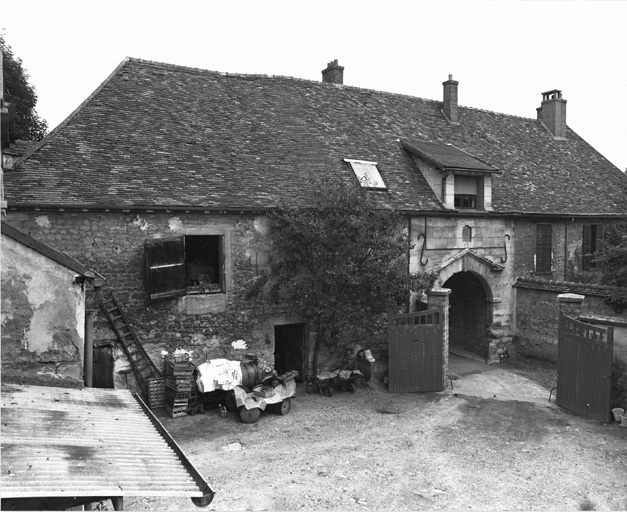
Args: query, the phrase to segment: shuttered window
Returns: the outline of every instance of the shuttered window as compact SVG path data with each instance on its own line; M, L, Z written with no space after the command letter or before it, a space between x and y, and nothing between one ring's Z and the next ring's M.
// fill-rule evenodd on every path
M589 270L598 268L598 263L594 261L594 253L600 250L603 231L603 224L590 224L583 226L582 258L582 270Z
M185 241L183 237L163 239L147 240L145 249L146 261L148 292L151 300L162 298L186 295Z
M190 235L174 238L147 240L145 247L145 251L147 274L147 284L150 300L194 294L222 293L226 290L224 236L214 235Z
M538 224L536 227L536 274L550 274L552 265L552 226L549 224Z

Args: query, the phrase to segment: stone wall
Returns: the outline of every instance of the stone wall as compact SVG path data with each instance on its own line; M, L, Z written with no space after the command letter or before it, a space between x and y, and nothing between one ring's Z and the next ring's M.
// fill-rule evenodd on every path
M2 378L6 381L14 380L32 384L80 387L83 383L83 369L85 321L84 316L85 295L81 284L75 282L75 273L58 263L2 234L2 267L1 272L2 294L1 322L2 328Z
M267 265L267 224L265 218L246 215L214 215L199 213L180 214L174 213L66 213L62 214L9 214L9 223L45 243L81 261L104 276L107 282L103 293L113 291L124 309L131 326L158 367L162 365L161 351L172 352L178 348L192 351L198 360L216 358L240 359L247 353L255 353L270 363L274 362L274 326L302 321L295 307L282 302L273 302L250 294L251 286ZM222 235L225 241L226 293L187 296L150 301L146 282L145 241L184 235ZM94 341L116 340L103 315L101 311L96 316ZM121 349L116 347L115 384L124 387L125 381L117 372L129 367Z
M512 321L513 307L511 286L514 280L514 269L515 253L513 240L514 234L514 223L503 218L459 217L435 218L415 217L411 219L411 234L414 247L410 255L410 272L437 270L441 273L435 287L448 287L447 282L450 278L461 272L467 272L476 277L485 291L487 324L481 328L485 331L486 345L484 354L491 363L499 360L498 353L512 346ZM412 307L416 298L412 299Z

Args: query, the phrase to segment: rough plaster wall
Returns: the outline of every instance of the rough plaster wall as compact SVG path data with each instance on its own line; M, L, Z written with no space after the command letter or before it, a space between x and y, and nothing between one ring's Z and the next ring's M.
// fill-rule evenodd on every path
M73 285L75 273L8 237L2 236L2 311L1 315L2 331L2 370L5 375L12 370L53 377L82 381L82 366L84 347L84 295L80 285Z

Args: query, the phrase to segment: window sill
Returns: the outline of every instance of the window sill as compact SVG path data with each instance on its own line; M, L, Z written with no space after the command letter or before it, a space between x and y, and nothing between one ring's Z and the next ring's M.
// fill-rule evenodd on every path
M226 312L226 293L222 292L215 292L213 293L204 293L192 294L180 297L178 301L178 310L180 314L197 315Z

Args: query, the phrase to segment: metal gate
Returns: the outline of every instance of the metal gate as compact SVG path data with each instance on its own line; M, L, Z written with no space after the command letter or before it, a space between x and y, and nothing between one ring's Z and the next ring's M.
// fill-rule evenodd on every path
M611 421L610 401L613 352L613 327L606 329L587 324L567 316L560 311L558 347L558 360L557 405L581 415L605 422Z
M432 309L423 312L395 315L390 319L389 334L389 392L427 392L440 391L445 388L444 355L443 350L443 331L441 323L444 317L443 311L439 309Z

